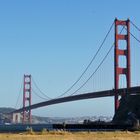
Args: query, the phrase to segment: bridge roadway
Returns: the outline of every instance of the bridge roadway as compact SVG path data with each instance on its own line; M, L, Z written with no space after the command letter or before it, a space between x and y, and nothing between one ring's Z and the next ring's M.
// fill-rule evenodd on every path
M132 95L140 94L140 86L135 86L137 87L125 88L119 89L115 91L114 89L110 90L101 91L95 92L85 93L83 94L70 96L66 97L58 98L42 102L34 104L30 106L26 106L28 107L18 109L11 113L15 113L22 112L23 110L27 110L26 111L30 109L32 110L33 109L39 108L45 106L54 105L52 104L57 104L61 103L74 101L88 99L96 98L107 97L114 96L116 91L119 95L121 95L125 94Z

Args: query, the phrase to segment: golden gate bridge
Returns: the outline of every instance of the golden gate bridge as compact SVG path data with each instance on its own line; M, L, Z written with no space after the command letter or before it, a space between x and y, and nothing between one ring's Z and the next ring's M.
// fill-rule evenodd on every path
M139 32L140 30L136 24L135 24L130 20L129 19L125 20L119 20L116 18L109 29L97 51L93 57L90 62L82 73L78 78L67 90L57 97L52 99L42 92L38 87L31 75L24 75L23 86L23 106L20 108L12 112L12 113L16 114L17 113L21 113L22 115L22 123L32 123L32 117L31 113L32 109L40 108L40 107L67 102L94 98L98 98L114 96L114 107L115 113L119 107L120 102L119 98L128 95L135 95L140 94L140 86L132 86L131 83L132 83L131 78L131 54L130 39L131 35L139 44L140 40L130 31L130 25L134 26ZM109 55L111 51L114 49L114 85L113 89L99 91L85 92L78 94L76 93L81 89L88 83L91 78L93 78ZM89 77L71 94L67 96L66 96L68 92L72 90L78 82L79 82L90 67L93 62L97 56L99 54L113 27L115 31L114 36L114 40L111 46L108 50L103 58L99 63L98 65ZM34 84L44 96L45 101L33 104L32 103L32 93L35 93L38 97L42 98L32 87L32 83L34 83ZM123 75L125 79L125 87L121 88L120 87L120 76ZM120 66L121 61L120 60L121 56L125 57L125 62L124 66ZM125 45L122 49L120 42L120 41L125 41ZM106 74L105 72L104 75Z

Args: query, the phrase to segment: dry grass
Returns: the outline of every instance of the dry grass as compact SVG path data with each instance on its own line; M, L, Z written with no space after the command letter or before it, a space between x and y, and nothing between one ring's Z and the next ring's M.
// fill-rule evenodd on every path
M29 134L25 133L17 134L0 134L0 140L140 140L140 132L127 132L129 131L123 132L88 132L90 133L86 132L73 133L58 131L60 132L56 131L49 132L45 131L47 132L33 133Z

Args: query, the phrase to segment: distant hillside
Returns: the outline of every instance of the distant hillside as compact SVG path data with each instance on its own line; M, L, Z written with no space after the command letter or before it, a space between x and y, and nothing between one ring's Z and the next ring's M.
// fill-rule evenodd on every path
M97 117L99 116L91 116L75 117L71 117L67 118L63 117L44 117L32 115L32 121L34 124L38 124L38 123L42 124L45 123L49 124L56 123L73 123L71 124L78 123L83 123L85 119L86 120L89 120L94 121L101 120L107 122L112 120L112 117L101 116ZM8 115L5 115L5 113L7 113L11 112L15 110L16 109L12 108L1 107L0 110L0 123L3 120L5 120L5 118L9 120L12 118Z
M15 110L16 109L12 108L7 107L9 108L4 107L0 107L0 113L2 114L3 113L7 113L11 112Z

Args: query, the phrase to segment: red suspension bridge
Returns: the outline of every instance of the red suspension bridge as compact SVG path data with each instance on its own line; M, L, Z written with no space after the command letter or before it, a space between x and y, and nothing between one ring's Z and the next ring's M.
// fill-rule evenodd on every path
M103 41L99 47L96 53L92 59L89 64L77 80L73 83L71 87L69 88L63 93L58 97L53 99L49 98L46 94L42 93L45 97L46 101L40 102L35 104L31 104L32 98L32 93L33 91L36 95L37 93L33 90L32 85L32 83L35 83L33 79L32 79L31 75L24 75L23 92L23 107L16 110L12 113L16 113L21 112L21 113L23 117L23 123L27 123L25 122L31 123L31 110L34 109L55 104L74 101L79 100L95 98L100 98L105 97L114 96L114 104L115 112L116 112L119 106L119 97L122 96L129 95L134 94L132 95L140 94L140 86L131 86L131 62L130 55L131 57L130 42L130 36L131 36L140 44L140 40L130 32L130 24L134 26L139 32L140 30L133 22L128 19L129 20L121 20L115 19L115 20L111 26L105 37ZM88 81L92 78L99 69L106 59L113 48L114 48L114 88L110 90L97 91L93 92L88 92L76 95L75 94L86 85ZM103 58L101 62L100 62L95 70L83 84L75 91L70 95L69 96L65 96L82 78L89 68L102 48L107 38L111 31L114 26L115 26L115 40L111 47ZM120 76L123 75L126 80L125 83L125 87L121 88L120 87ZM127 63L123 66L120 66L120 56L126 57L125 58L125 63ZM125 47L122 49L120 46L120 41L125 41ZM120 29L121 26L121 31Z

